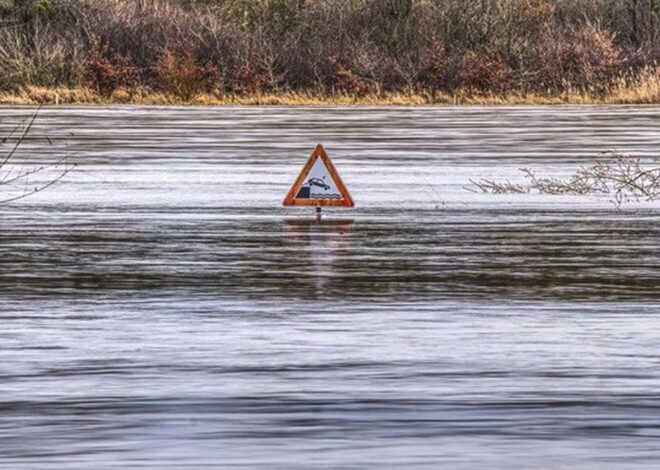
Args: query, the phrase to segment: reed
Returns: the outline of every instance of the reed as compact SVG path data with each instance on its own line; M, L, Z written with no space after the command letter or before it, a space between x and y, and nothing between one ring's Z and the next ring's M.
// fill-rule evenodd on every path
M641 70L637 76L620 78L609 95L607 97L606 102L616 104L656 104L660 103L660 67L646 67Z
M155 92L143 89L117 89L109 96L103 95L89 88L50 88L29 86L8 92L0 92L0 104L7 105L117 105L121 104L140 105L189 105L212 106L255 105L288 106L412 106L435 105L467 105L490 106L584 104L660 104L660 92L657 83L644 81L640 83L634 82L630 88L619 88L611 95L568 94L556 95L528 94L524 95L516 93L505 95L477 94L473 95L462 93L451 95L432 93L389 93L360 95L340 94L326 95L314 92L293 92L238 94L199 93L185 99L178 95Z

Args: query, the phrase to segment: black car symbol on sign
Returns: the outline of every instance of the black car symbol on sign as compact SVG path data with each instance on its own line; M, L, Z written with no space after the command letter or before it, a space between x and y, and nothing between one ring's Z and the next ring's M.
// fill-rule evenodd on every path
M318 178L310 178L307 183L311 186L317 186L321 187L325 190L329 190L330 186L325 183L322 179Z

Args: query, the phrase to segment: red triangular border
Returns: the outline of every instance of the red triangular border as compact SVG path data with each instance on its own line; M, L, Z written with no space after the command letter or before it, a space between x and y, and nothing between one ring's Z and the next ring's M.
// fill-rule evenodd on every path
M320 207L324 206L343 207L353 207L354 203L347 189L343 183L336 169L321 144L318 144L314 151L311 155L283 202L283 206L315 206ZM340 200L336 199L295 199L295 198L309 173L318 158L321 158L339 191L342 197Z

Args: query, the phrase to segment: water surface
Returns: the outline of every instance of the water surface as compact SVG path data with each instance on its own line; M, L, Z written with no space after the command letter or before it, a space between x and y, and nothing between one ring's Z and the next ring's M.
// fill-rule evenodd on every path
M107 468L539 468L604 469L656 468L660 459L660 357L656 354L660 316L660 203L630 203L617 210L607 197L474 194L465 188L471 178L519 179L518 167L532 167L542 174L565 176L612 148L650 160L658 155L660 107L386 108L59 108L44 108L19 160L29 166L51 161L65 149L79 165L62 182L44 192L0 209L0 466L19 469ZM323 143L356 201L355 210L327 210L323 224L314 223L312 209L284 209L280 203L317 142ZM30 112L28 108L0 108L0 133Z

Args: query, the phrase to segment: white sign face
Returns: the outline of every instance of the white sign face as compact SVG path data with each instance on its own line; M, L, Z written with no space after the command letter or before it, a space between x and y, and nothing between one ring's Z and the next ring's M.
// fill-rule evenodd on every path
M327 199L342 199L342 196L329 172L321 158L317 158L312 168L306 178L296 198Z
M283 202L283 206L348 207L354 207L354 203L348 191L321 144L319 144L311 155Z

